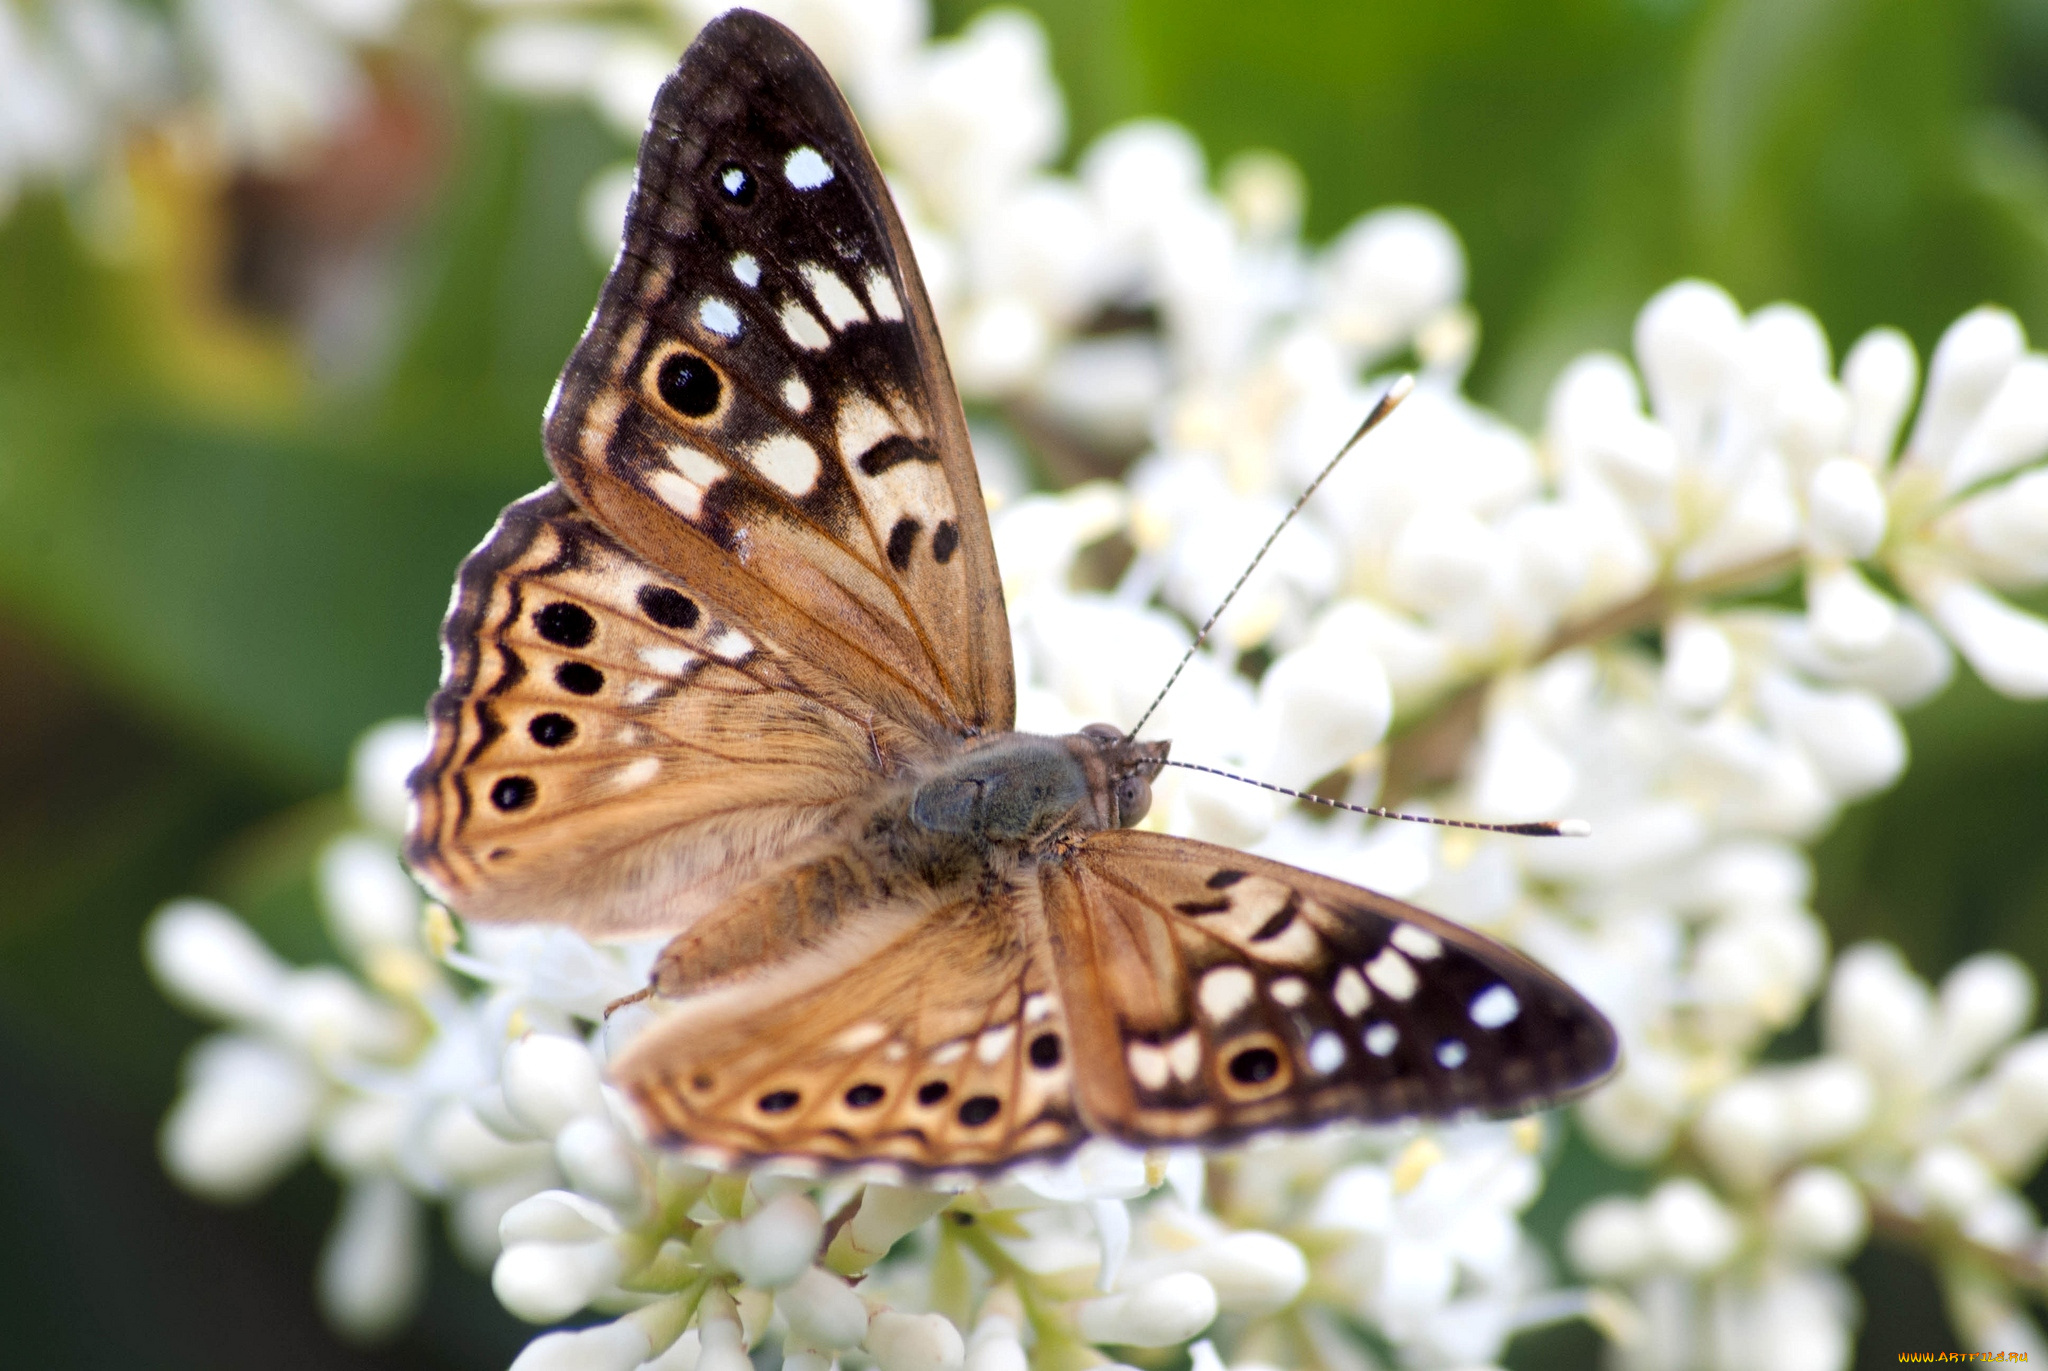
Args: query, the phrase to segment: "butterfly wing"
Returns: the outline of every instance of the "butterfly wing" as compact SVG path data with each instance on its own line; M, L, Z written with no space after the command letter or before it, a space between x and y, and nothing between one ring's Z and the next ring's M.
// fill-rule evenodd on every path
M981 895L848 890L867 882L830 858L749 891L664 952L654 978L660 996L687 995L630 1042L608 1073L634 1099L652 1134L708 1165L777 1157L821 1170L860 1166L884 1175L983 1174L1028 1158L1065 1153L1087 1136L1073 1108L1069 1042L1034 885Z
M829 829L835 815L886 775L885 757L917 754L923 735L872 707L873 682L848 682L746 612L650 567L610 537L562 491L552 486L511 506L461 572L444 632L445 678L431 705L433 751L411 778L415 804L407 857L440 897L473 918L551 920L601 935L680 927Z
M1075 1093L1090 1125L1135 1143L1218 1142L1263 1129L1305 1127L1335 1119L1373 1120L1523 1112L1581 1091L1607 1075L1616 1062L1617 1040L1603 1016L1567 984L1511 949L1424 911L1356 886L1214 845L1134 829L1094 833L1042 869L1043 903L1077 1050Z
M763 626L851 680L855 663L878 660L900 715L922 714L931 733L955 738L1010 728L1015 698L1007 620L968 435L924 288L888 190L850 111L817 58L789 30L759 14L735 10L708 24L659 93L642 147L621 253L551 402L545 432L549 461L566 489L641 559L727 603L746 603Z

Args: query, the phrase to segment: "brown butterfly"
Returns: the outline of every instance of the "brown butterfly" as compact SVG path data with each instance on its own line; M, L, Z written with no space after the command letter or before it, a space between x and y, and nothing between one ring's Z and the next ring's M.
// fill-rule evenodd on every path
M1009 626L968 436L923 285L888 191L849 109L813 53L775 21L737 10L707 26L660 91L642 147L623 249L546 411L545 448L558 483L512 505L461 570L448 620L431 756L414 774L409 860L434 892L470 919L560 922L599 937L669 933L650 991L664 1012L611 1065L653 1135L714 1163L771 1157L891 1175L974 1174L1067 1151L1098 1132L1141 1145L1223 1140L1325 1122L1522 1111L1587 1087L1613 1068L1614 1031L1580 995L1517 953L1421 910L1336 880L1201 842L1136 830L1168 748L1098 724L1066 738L1016 734Z

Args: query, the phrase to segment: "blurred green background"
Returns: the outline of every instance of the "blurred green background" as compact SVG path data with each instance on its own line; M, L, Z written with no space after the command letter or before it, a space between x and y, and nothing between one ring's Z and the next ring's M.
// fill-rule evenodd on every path
M543 480L537 415L601 279L577 227L585 182L629 150L584 110L508 104L466 84L454 37L440 66L392 67L393 118L316 184L199 184L160 153L139 152L135 246L113 262L80 246L93 207L31 196L0 225L0 1320L8 1366L502 1368L526 1335L443 1253L421 1324L390 1349L346 1350L318 1325L309 1280L333 1188L309 1166L268 1203L227 1211L186 1199L160 1177L152 1137L197 1026L163 1003L137 957L142 920L168 896L210 893L249 915L287 956L320 955L307 863L345 813L336 795L352 739L371 722L420 710L436 674L435 630L454 566L504 503ZM1407 201L1439 211L1465 239L1484 338L1474 395L1529 425L1559 364L1587 346L1626 347L1634 311L1682 274L1718 279L1748 308L1787 298L1814 309L1841 351L1867 326L1896 323L1926 352L1956 314L1991 300L2048 337L2048 5L2036 0L1475 0L1456 4L1041 0L1076 147L1120 118L1160 113L1191 125L1216 161L1249 147L1279 148L1307 172L1310 234L1324 239L1366 208ZM1988 945L2048 964L2048 708L2011 705L1968 680L1908 720L1916 760L1898 790L1849 814L1820 850L1819 906L1838 941L1890 937L1927 976ZM339 257L369 263L390 304L390 348L367 374L321 373L305 343L306 280ZM1859 1365L1893 1365L1897 1351L1954 1348L1931 1278L1911 1259L1877 1246L1853 1266L1867 1304ZM1581 1365L1594 1354L1590 1333L1569 1329L1522 1340L1510 1361L1522 1368ZM1553 1231L1602 1172L1575 1157L1536 1214ZM946 0L935 19L949 33L982 6Z

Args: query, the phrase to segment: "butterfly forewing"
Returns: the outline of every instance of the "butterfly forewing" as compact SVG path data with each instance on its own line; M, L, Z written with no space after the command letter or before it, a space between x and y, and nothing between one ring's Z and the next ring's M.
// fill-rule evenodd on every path
M776 639L748 614L648 566L605 534L562 491L551 487L510 507L463 570L446 627L444 685L433 701L434 750L413 777L416 810L407 855L437 893L475 918L557 919L599 934L682 927L739 884L780 862L883 776L882 751L916 755L921 736L876 715L862 691Z
M1008 729L1014 713L1008 630L972 453L924 290L886 186L847 107L814 55L780 25L738 11L710 24L660 91L644 141L622 249L590 325L565 369L545 427L550 462L566 487L640 557L706 589L746 588L761 616L820 643L880 659L888 676L877 695L901 694L952 737Z
M1076 1068L1080 1108L1093 1125L1134 1142L1217 1141L1268 1128L1299 1128L1339 1118L1367 1120L1515 1113L1567 1097L1604 1077L1616 1062L1616 1039L1605 1019L1570 986L1511 950L1421 910L1362 888L1213 845L1138 830L1091 833L1064 858L1043 867L1045 906L1069 1015L1086 1050Z

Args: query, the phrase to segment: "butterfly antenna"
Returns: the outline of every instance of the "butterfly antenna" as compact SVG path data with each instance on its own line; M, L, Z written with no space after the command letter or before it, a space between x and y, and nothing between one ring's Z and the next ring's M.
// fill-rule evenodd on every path
M1550 837L1590 837L1591 826L1586 820L1572 819L1518 823L1490 823L1449 819L1432 816L1409 814L1378 807L1361 806L1260 781L1218 768L1170 759L1164 765L1227 778L1296 799L1368 816L1463 829L1523 836Z
M1381 422L1412 392L1415 383L1411 375L1403 375L1396 379L1350 437L1307 486L1280 520L1204 624L1166 681L1129 732L1129 736L1136 737L1178 679L1193 656L1203 646L1214 627L1283 531L1342 459L1361 439Z

